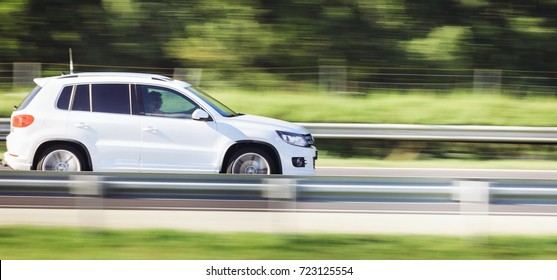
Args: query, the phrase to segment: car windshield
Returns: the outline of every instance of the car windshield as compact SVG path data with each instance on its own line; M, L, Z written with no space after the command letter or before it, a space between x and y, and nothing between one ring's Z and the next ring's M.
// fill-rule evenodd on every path
M242 114L237 113L223 104L219 101L211 96L200 89L196 87L192 86L189 86L185 88L185 89L194 94L205 101L208 104L215 110L225 117L232 117L237 116Z

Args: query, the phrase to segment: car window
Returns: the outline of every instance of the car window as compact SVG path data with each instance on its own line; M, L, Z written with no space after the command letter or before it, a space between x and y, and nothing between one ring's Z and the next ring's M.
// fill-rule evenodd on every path
M78 85L75 93L74 100L72 106L72 110L79 111L90 111L90 100L89 85Z
M69 108L70 101L73 88L73 86L67 86L63 88L62 92L61 92L57 102L57 108L60 109L64 110L68 110Z
M40 86L36 86L25 98L20 104L17 108L17 110L21 110L28 106L29 104L34 98L42 88Z
M131 114L130 89L130 84L93 84L91 88L92 88L92 108L93 112L111 113L124 114Z
M200 107L181 93L170 89L156 86L142 85L138 85L138 89L143 101L143 107L145 115L162 117L183 118L191 118L191 115L195 109Z

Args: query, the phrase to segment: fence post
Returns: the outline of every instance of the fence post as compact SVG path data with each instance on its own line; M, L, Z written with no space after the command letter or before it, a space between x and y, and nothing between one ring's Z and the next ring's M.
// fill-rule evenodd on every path
M41 76L41 63L23 63L14 62L13 65L13 82L12 84L13 88L24 87L33 87L34 85L33 79Z
M346 66L319 66L319 88L320 92L327 93L345 93L347 90L347 70Z
M502 70L495 70L475 69L474 72L474 79L473 83L474 87L474 93L481 93L486 91L490 92L499 93L501 92L501 84Z
M200 68L176 68L174 69L173 78L175 79L184 81L189 83L195 86L199 86L201 84L202 74L202 69Z

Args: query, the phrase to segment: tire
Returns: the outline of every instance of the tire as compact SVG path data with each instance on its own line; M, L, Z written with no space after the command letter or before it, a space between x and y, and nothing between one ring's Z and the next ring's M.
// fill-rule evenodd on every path
M277 172L275 164L273 160L268 153L258 148L244 148L234 153L231 157L228 164L227 169L227 173L232 174L259 175L265 175L276 174Z
M81 152L74 148L70 146L64 145L56 145L46 149L41 155L40 160L37 165L37 170L48 171L60 171L64 172L77 171L83 171L88 170L84 157Z

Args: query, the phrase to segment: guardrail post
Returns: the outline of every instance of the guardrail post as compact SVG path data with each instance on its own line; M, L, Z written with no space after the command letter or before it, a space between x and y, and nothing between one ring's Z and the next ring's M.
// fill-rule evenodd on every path
M104 193L103 177L94 175L74 175L70 177L70 194L75 195L76 196L75 207L79 212L78 220L82 227L103 227L104 223L104 218L102 215L102 211L104 207L103 195Z
M456 192L456 197L460 204L460 213L463 217L463 235L482 235L487 233L488 227L487 220L489 209L489 182L479 181L456 181L455 183L457 194Z
M279 231L285 231L285 229L289 229L289 231L294 231L296 230L292 227L296 225L296 221L291 220L293 216L284 213L295 212L296 207L297 187L297 180L288 178L272 178L268 179L263 179L263 184L262 197L268 199L268 210L273 212L271 221L273 226Z

